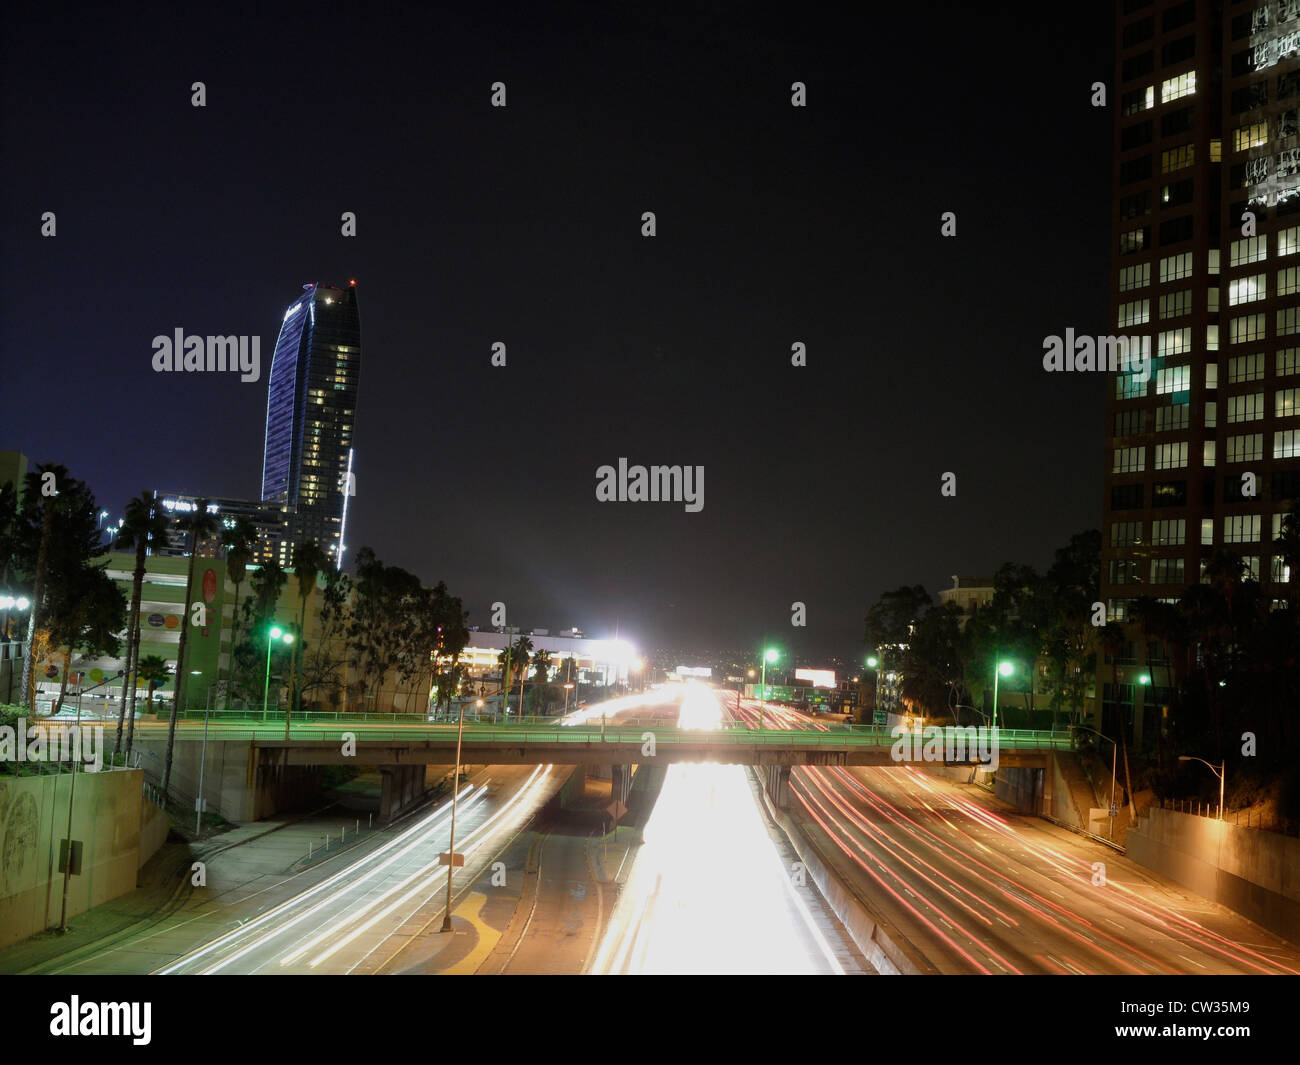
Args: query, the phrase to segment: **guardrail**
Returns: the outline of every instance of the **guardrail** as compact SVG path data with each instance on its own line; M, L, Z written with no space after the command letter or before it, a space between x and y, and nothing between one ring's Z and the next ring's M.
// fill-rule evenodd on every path
M708 730L693 730L649 721L605 726L586 724L578 726L518 724L512 725L465 723L464 743L584 744L605 743L641 743L644 731L653 731L656 745L713 743L721 745L806 746L829 748L892 747L899 740L888 726L858 725L815 730L750 729L738 726L726 726ZM390 727L347 728L347 721L330 726L294 720L289 741L339 741L345 733L353 733L358 740L390 740L417 742L427 739L455 740L456 727L416 722L404 727L391 727L391 714L387 716ZM1072 737L1064 730L998 730L995 737L999 749L1069 749ZM213 738L245 740L283 741L282 721L271 720L265 729L221 729ZM185 722L185 732L192 736L202 729L202 720ZM945 728L940 734L970 736L970 731ZM916 734L927 737L935 734L916 729Z

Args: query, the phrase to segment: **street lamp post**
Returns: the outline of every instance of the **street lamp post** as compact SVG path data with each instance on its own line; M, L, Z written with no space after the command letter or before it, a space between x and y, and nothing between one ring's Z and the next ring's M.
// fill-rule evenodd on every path
M992 716L992 727L995 731L997 725L998 689L999 676L1010 676L1014 669L1013 663L1006 661L997 663L994 673L995 683Z
M1095 729L1087 726L1073 726L1077 729L1090 732L1105 740L1112 743L1112 785L1110 793L1110 800L1108 810L1110 823L1109 838L1113 840L1116 813L1115 798L1117 763L1118 742Z
M264 690L264 720L269 708L269 672L271 653L274 642L278 640L290 645L293 641L293 635L285 632L276 624L269 631ZM288 737L288 724L286 720L286 740Z
M762 670L760 700L760 714L758 727L759 731L763 730L766 688L765 678L766 666L769 661L775 663L779 656L777 651L772 648L768 648L764 653L762 660Z
M567 715L567 710L569 698L569 693L573 690L574 686L571 682L563 685L566 695L565 693L564 715Z
M72 862L72 828L75 793L75 785L77 777L77 765L74 759L72 766L72 776L70 782L68 817L65 847L65 862L60 925L59 932L67 933L67 908ZM93 686L89 689L79 688L78 697L76 726L79 744L80 721L82 705L82 697L84 691L112 683L123 676L124 670L119 670L114 677Z
M5 594L0 596L0 610L4 610L4 628L0 632L0 643L9 643L9 622L11 609L21 613L27 611L31 605L31 601L24 596L15 597L11 595ZM11 656L8 674L6 702L12 703L13 664L14 660Z
M1218 770L1210 762L1195 756L1180 756L1178 761L1198 761L1206 765L1219 778L1220 786L1219 820L1223 821L1224 789L1226 770L1226 760L1222 761Z
M464 713L464 704L462 700L460 707L455 767L453 779L453 804L450 825L450 838L447 859L448 868L447 877L447 900L441 932L452 932L453 877L456 856L455 847L455 834L459 784L460 762L462 748Z
M873 705L873 725L875 722L874 713L880 709L879 700L879 682L880 678L879 659L874 655L868 657L866 661L868 668L872 669L875 675L875 695Z

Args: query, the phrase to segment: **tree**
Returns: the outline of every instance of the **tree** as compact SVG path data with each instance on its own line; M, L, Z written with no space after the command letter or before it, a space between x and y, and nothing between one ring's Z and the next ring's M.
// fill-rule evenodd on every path
M308 605L322 571L330 566L328 558L315 541L304 541L294 548L292 562L300 599L299 635L292 648L291 663L291 688L289 706L286 710L286 730L289 725L289 715L292 709L301 710L301 665L304 657L305 627Z
M121 642L116 634L123 628L126 600L116 583L107 576L102 567L85 566L69 574L61 574L59 580L53 583L53 594L48 604L48 623L52 646L63 648L63 670L56 712L61 710L66 695L72 656L75 650L80 649L87 656L117 656Z
M129 502L124 509L123 520L116 537L116 546L121 550L135 550L132 592L127 622L122 698L116 733L115 754L122 749L123 726L128 712L134 719L135 707L135 663L138 658L141 639L140 611L149 545L165 541L169 521L150 492L143 491Z
M163 785L163 795L168 794L174 751L174 739L177 716L186 695L187 681L186 654L192 618L189 598L193 585L199 542L212 536L217 527L217 518L208 511L209 501L204 498L196 500L193 510L186 513L177 522L180 529L188 535L189 562L185 587L185 600L182 605L181 631L178 649L176 673L176 687L169 722Z
M549 679L551 667L551 659L550 652L543 650L537 650L532 657L532 665L534 669L535 689L537 693L536 698L536 703L539 713L545 714L547 701L550 694Z
M355 595L348 628L348 635L363 690L374 706L384 676L395 667L410 668L405 660L413 644L412 627L418 615L416 606L422 594L419 578L399 567L385 565L369 547L362 547L357 553L356 564Z
M155 690L163 686L170 674L166 661L162 656L154 655L147 655L140 660L137 667L138 677L147 683L147 713L152 713L152 703ZM133 732L128 737L126 753L129 757Z
M320 628L319 637L312 649L312 656L305 661L302 685L302 697L321 691L327 692L332 706L340 686L337 674L344 661L335 657L333 650L346 631L351 584L348 575L328 566L323 572L323 586L321 590Z
M881 669L898 669L901 663L902 647L908 643L913 625L932 604L932 598L922 585L903 586L883 594L869 610L865 618L864 643L879 656Z
M94 496L84 482L70 476L64 466L46 463L39 465L27 474L18 532L20 569L34 574L27 638L28 652L24 660L21 706L34 706L36 649L46 638L38 638L50 602L61 595L60 582L75 579L90 560L102 553Z
M239 645L240 627L240 614L239 609L240 587L246 578L248 570L258 538L258 530L251 520L244 516L239 516L230 525L223 525L221 536L222 545L225 550L228 576L234 587L234 600L232 614L231 654L229 660L225 700L225 709L229 710L234 682L234 674L236 666L235 652Z

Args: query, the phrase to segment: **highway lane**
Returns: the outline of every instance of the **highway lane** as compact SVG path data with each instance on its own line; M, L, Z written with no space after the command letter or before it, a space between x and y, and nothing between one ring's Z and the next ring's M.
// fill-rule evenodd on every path
M839 973L864 971L866 966L809 881L799 884L759 807L754 785L743 767L707 764L669 765L660 797L645 829L645 842L636 855L632 870L615 906L592 968L592 973L718 974ZM717 728L725 716L714 692L694 684L685 690L678 722L681 728Z
M1208 902L1101 845L1039 819L1020 814L978 787L953 781L911 766L875 768L798 767L791 773L792 810L835 867L892 926L944 972L1003 973L1300 973L1300 951L1221 906ZM788 708L767 706L766 719L775 727L822 727L815 720ZM745 700L739 717L756 722L758 702Z
M378 848L319 883L253 915L241 917L244 923L156 971L163 973L361 973L380 966L401 947L403 926L441 914L445 900L446 868L438 863L438 855L448 848L452 804L448 802L427 813ZM457 852L465 855L467 866L456 874L471 879L490 859L503 839L515 832L551 797L560 782L550 766L488 768L463 787L457 813Z

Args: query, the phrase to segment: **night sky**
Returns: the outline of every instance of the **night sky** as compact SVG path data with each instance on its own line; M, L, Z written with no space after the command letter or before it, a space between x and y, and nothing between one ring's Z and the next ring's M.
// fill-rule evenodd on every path
M1106 332L1113 110L1090 107L1091 83L1112 80L1112 5L1021 5L999 15L970 4L826 5L705 4L673 17L608 5L176 5L80 11L32 5L6 11L0 48L5 170L0 337L3 447L69 466L113 513L143 488L257 498L271 353L285 309L306 282L358 283L363 333L350 555L363 545L461 596L477 625L501 599L512 624L623 635L646 646L753 647L767 635L806 655L857 655L865 610L884 589L918 581L934 591L1013 559L1044 566L1071 535L1100 522L1105 379L1042 371L1044 335ZM261 335L262 378L153 372L151 339L180 327L188 333ZM705 507L596 502L596 467L628 461L704 466ZM807 603L807 629L790 628L790 603ZM940 237L941 212L957 212L958 237ZM957 498L940 497L942 472L958 474ZM57 237L40 236L41 212L57 212ZM508 107L490 107L492 82L506 82ZM357 238L340 236L342 212L358 214ZM656 212L658 236L641 237L641 212ZM794 80L807 83L807 108L790 106ZM206 83L207 107L191 107L191 82ZM808 366L789 365L793 342L807 344ZM496 340L508 344L507 367L489 365Z

